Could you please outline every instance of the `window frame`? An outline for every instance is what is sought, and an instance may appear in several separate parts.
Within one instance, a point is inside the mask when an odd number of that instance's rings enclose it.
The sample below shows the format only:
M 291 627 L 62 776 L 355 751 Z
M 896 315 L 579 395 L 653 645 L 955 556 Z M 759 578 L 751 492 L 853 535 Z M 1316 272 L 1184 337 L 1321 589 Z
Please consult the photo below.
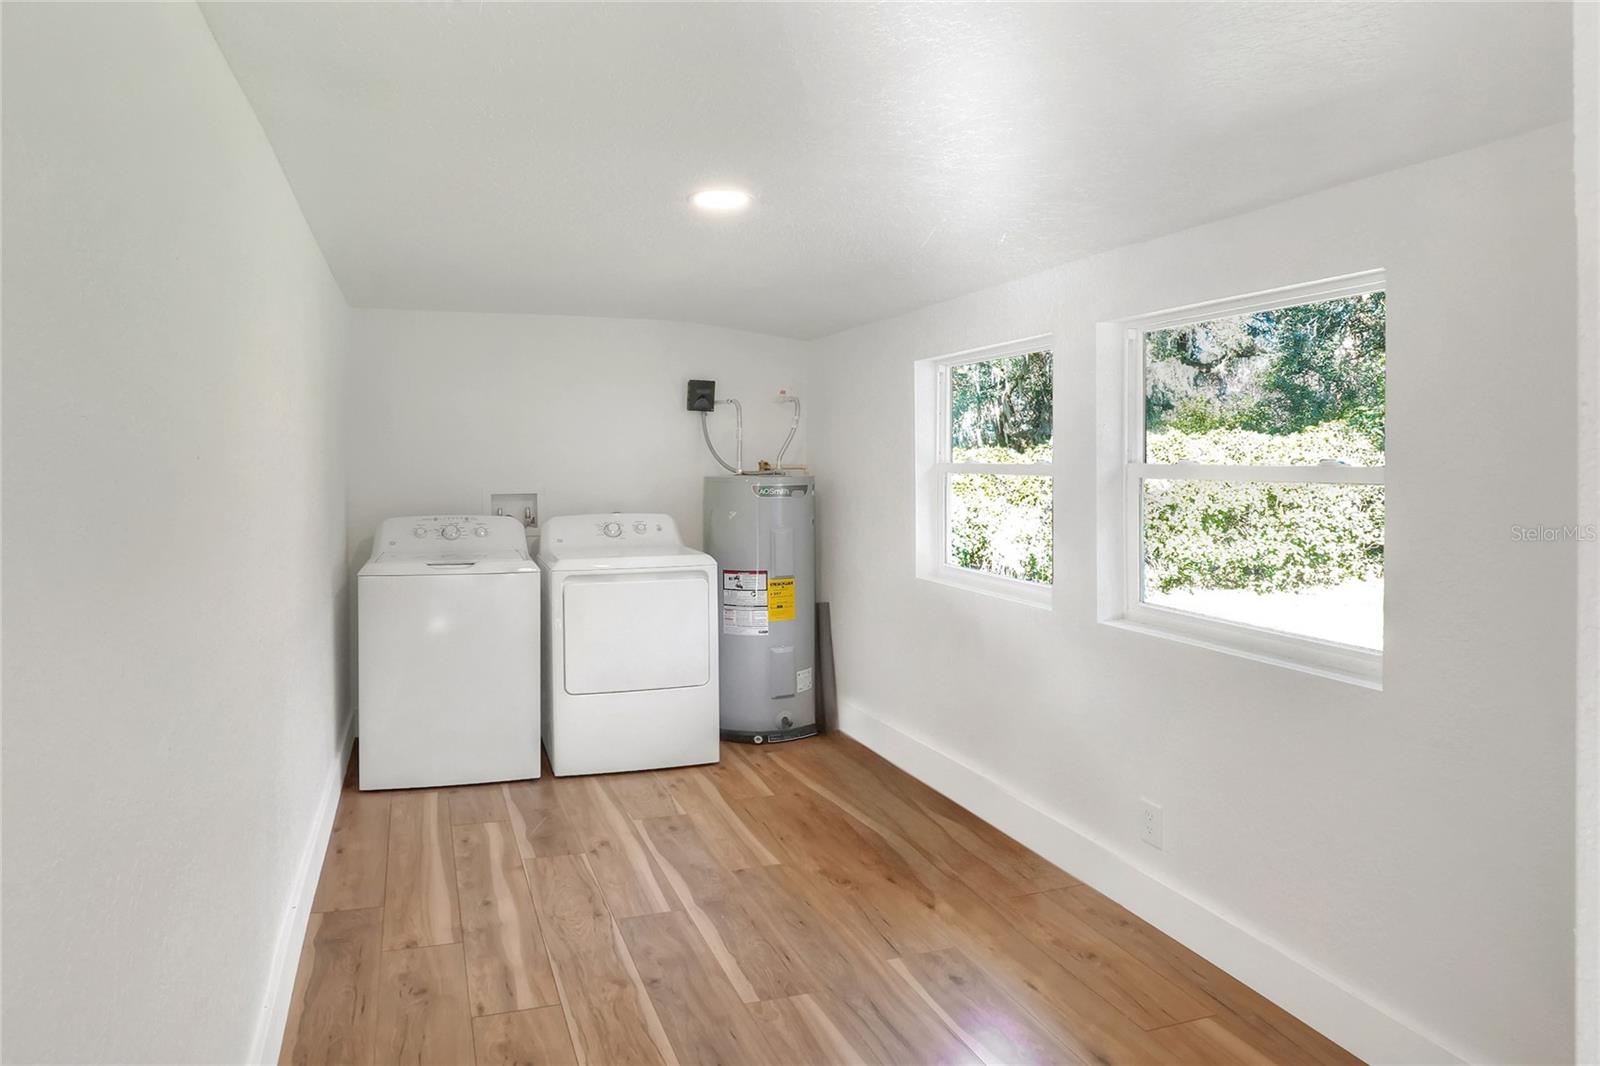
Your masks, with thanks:
M 1145 452 L 1145 334 L 1152 331 L 1258 312 L 1387 290 L 1386 271 L 1378 269 L 1102 323 L 1099 339 L 1103 355 L 1111 345 L 1121 370 L 1116 473 L 1105 480 L 1111 499 L 1103 499 L 1102 514 L 1114 516 L 1115 528 L 1102 524 L 1102 536 L 1112 538 L 1117 549 L 1102 553 L 1102 563 L 1112 562 L 1113 580 L 1100 582 L 1101 623 L 1171 639 L 1381 690 L 1383 652 L 1148 603 L 1143 597 L 1143 481 L 1151 479 L 1247 481 L 1251 482 L 1386 485 L 1387 455 L 1383 466 L 1359 467 L 1338 465 L 1264 466 L 1148 462 Z
M 950 372 L 955 367 L 1042 351 L 1051 353 L 1051 412 L 1056 411 L 1057 352 L 1052 334 L 1042 334 L 925 359 L 915 363 L 915 393 L 917 424 L 917 574 L 918 578 L 1047 610 L 1053 609 L 1056 532 L 1056 444 L 1053 436 L 1049 461 L 1028 463 L 958 463 L 951 458 L 950 421 Z M 962 473 L 1034 476 L 1051 478 L 1052 582 L 1045 584 L 964 568 L 949 561 L 949 476 Z

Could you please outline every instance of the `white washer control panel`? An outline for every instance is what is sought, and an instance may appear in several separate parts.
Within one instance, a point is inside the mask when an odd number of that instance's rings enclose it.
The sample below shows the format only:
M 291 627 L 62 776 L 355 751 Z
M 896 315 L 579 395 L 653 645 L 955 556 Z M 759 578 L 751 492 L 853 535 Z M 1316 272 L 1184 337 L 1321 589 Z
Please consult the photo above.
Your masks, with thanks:
M 506 516 L 433 515 L 429 516 L 408 516 L 386 520 L 380 528 L 377 548 L 394 555 L 430 556 L 501 550 L 526 550 L 526 537 L 521 522 Z

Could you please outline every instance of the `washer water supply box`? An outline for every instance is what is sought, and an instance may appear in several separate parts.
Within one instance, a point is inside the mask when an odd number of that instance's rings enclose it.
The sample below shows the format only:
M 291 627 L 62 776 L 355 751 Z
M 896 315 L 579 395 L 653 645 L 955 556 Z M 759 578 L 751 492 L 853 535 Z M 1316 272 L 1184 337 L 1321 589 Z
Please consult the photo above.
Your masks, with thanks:
M 815 632 L 814 478 L 766 473 L 705 478 L 704 523 L 706 550 L 717 561 L 720 609 L 721 734 L 724 739 L 766 744 L 814 735 L 818 731 Z

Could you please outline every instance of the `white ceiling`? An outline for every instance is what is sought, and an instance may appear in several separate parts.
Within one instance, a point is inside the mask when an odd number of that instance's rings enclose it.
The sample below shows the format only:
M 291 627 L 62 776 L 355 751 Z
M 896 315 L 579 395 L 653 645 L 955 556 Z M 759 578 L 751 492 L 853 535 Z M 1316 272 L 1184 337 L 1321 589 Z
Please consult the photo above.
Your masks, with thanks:
M 296 4 L 215 3 L 205 15 L 272 141 L 302 207 L 350 301 L 359 306 L 678 318 L 799 337 L 820 336 L 1103 250 L 1561 120 L 1570 113 L 1569 9 L 1557 4 L 700 5 Z M 694 188 L 730 182 L 752 190 L 757 205 L 741 218 L 704 218 L 686 204 Z

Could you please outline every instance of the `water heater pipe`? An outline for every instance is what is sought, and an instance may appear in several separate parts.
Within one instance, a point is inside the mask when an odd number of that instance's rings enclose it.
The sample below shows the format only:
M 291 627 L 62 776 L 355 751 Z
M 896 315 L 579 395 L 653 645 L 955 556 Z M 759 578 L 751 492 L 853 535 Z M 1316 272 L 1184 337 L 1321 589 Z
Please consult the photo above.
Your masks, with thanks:
M 735 464 L 731 465 L 722 458 L 710 438 L 708 424 L 709 412 L 702 412 L 702 434 L 708 449 L 717 463 L 730 473 L 738 475 L 743 473 L 743 443 L 742 405 L 737 399 L 716 400 L 717 404 L 729 404 L 734 408 L 735 416 L 736 448 Z
M 794 410 L 789 431 L 782 445 L 778 451 L 774 465 L 781 468 L 784 456 L 795 436 L 799 426 L 801 417 L 801 406 L 799 398 L 780 391 L 777 402 L 782 403 L 792 403 Z

